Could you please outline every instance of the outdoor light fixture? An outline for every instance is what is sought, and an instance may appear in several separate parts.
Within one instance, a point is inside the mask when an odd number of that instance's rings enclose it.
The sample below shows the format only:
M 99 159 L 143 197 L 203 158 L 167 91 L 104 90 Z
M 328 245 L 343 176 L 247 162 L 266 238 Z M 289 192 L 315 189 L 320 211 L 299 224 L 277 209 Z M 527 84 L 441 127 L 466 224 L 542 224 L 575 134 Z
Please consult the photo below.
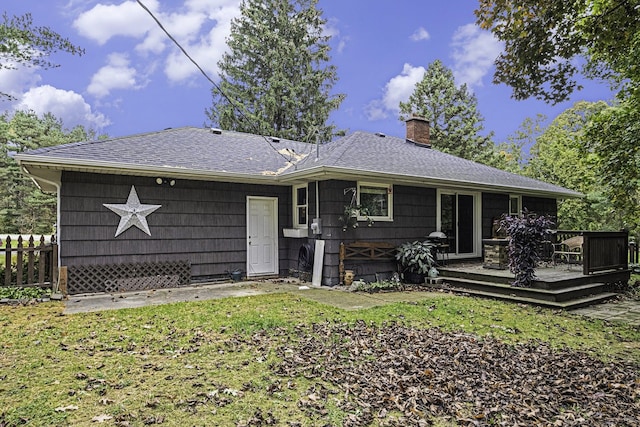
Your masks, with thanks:
M 157 179 L 156 177 L 156 182 L 158 185 L 167 184 L 172 187 L 175 186 L 176 181 L 173 179 L 164 178 L 158 177 Z

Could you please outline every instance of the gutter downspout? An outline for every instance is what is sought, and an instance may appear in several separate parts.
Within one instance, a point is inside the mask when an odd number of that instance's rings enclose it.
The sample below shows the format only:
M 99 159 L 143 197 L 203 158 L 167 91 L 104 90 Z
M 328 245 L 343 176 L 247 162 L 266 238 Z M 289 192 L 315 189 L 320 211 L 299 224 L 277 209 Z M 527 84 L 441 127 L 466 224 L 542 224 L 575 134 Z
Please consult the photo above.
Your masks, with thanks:
M 61 182 L 53 181 L 40 177 L 38 179 L 51 185 L 56 188 L 56 224 L 55 233 L 56 241 L 58 245 L 57 268 L 59 274 L 61 265 L 60 248 L 61 243 L 60 239 L 61 217 Z M 59 276 L 56 283 L 56 288 L 59 287 Z M 59 289 L 52 289 L 54 291 L 58 293 Z
M 315 183 L 315 190 L 316 204 L 315 202 L 316 208 L 316 213 L 315 218 L 320 218 L 319 198 L 319 181 L 316 180 Z

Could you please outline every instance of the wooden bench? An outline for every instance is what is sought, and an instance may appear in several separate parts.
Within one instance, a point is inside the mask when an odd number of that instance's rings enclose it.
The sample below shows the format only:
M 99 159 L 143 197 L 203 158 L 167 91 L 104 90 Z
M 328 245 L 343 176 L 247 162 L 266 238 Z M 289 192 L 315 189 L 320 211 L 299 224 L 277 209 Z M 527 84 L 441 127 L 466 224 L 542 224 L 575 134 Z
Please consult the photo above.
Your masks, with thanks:
M 396 246 L 387 242 L 356 242 L 348 243 L 340 242 L 339 263 L 339 267 L 340 283 L 343 283 L 345 271 L 345 261 L 395 261 Z

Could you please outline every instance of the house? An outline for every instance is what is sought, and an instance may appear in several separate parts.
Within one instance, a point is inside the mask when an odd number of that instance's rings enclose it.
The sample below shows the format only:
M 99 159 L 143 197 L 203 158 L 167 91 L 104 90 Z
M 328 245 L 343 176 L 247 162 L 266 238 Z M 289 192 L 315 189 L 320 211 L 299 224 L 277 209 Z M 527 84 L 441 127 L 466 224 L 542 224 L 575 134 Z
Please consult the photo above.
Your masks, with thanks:
M 240 268 L 250 278 L 288 274 L 290 269 L 297 269 L 301 247 L 318 239 L 324 241 L 322 285 L 336 285 L 339 281 L 339 248 L 341 242 L 384 241 L 395 244 L 422 238 L 437 229 L 448 235 L 450 259 L 473 259 L 482 256 L 482 239 L 492 237 L 492 221 L 504 213 L 518 213 L 524 208 L 542 214 L 556 215 L 558 199 L 581 196 L 573 191 L 466 160 L 430 148 L 428 121 L 415 117 L 408 120 L 406 138 L 359 132 L 319 146 L 294 141 L 221 130 L 186 127 L 105 140 L 75 143 L 35 150 L 15 156 L 25 172 L 44 190 L 58 194 L 58 217 L 57 230 L 61 265 L 69 268 L 69 293 L 141 286 L 179 284 L 170 272 L 176 261 L 186 264 L 192 281 L 213 280 Z M 107 283 L 115 268 L 122 265 L 169 266 L 166 270 L 150 270 L 151 283 L 140 285 L 123 278 L 116 283 Z M 349 205 L 367 207 L 372 226 L 363 217 L 357 218 L 359 227 L 343 229 L 342 214 Z M 361 263 L 356 273 L 371 278 L 376 271 L 394 270 L 394 264 Z M 89 284 L 73 283 L 71 272 L 76 268 Z

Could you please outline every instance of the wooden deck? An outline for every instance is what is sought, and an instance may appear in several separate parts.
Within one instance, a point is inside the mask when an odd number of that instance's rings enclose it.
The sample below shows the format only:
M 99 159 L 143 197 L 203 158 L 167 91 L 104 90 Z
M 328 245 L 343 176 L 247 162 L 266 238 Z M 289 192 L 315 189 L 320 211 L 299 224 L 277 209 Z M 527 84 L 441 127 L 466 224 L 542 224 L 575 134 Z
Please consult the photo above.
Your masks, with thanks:
M 630 275 L 630 269 L 621 269 L 596 272 L 587 275 L 583 274 L 582 266 L 561 264 L 555 266 L 551 265 L 538 268 L 536 272 L 537 279 L 531 288 L 519 288 L 511 286 L 514 276 L 509 270 L 488 269 L 483 267 L 481 263 L 464 263 L 440 267 L 438 269 L 443 280 L 441 286 L 457 292 L 462 292 L 485 297 L 502 299 L 563 309 L 571 309 L 600 303 L 616 296 L 617 284 L 628 282 Z

